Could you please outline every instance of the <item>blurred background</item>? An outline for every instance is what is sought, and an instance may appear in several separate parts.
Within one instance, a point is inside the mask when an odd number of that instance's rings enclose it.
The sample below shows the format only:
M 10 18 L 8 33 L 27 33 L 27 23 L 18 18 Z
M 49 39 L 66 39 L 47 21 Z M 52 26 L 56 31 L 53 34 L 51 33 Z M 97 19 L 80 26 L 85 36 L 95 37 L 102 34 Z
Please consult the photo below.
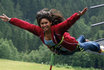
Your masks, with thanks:
M 94 8 L 95 9 L 90 9 L 90 7 L 95 5 L 104 4 L 104 0 L 0 0 L 0 15 L 5 14 L 9 17 L 14 18 L 18 18 L 24 20 L 33 24 L 37 25 L 36 18 L 35 20 L 36 14 L 37 12 L 44 8 L 55 9 L 59 10 L 63 15 L 65 18 L 66 19 L 76 12 L 83 10 L 83 8 L 88 7 L 88 11 L 82 17 L 68 30 L 71 35 L 77 39 L 80 35 L 85 35 L 86 38 L 93 41 L 99 39 L 104 38 L 104 24 L 99 26 L 91 27 L 91 25 L 99 22 L 103 22 L 104 20 L 104 7 Z M 22 61 L 33 62 L 40 63 L 49 64 L 51 52 L 47 49 L 47 47 L 43 45 L 39 38 L 30 33 L 29 32 L 14 26 L 8 23 L 2 22 L 0 19 L 0 58 L 3 59 L 8 59 Z M 73 55 L 69 56 L 63 56 L 57 55 L 55 59 L 55 64 L 59 64 L 62 65 L 66 64 L 70 66 L 77 66 L 84 67 L 89 68 L 87 67 L 102 68 L 103 70 L 104 64 L 104 57 L 103 55 L 99 55 L 86 52 L 78 52 Z

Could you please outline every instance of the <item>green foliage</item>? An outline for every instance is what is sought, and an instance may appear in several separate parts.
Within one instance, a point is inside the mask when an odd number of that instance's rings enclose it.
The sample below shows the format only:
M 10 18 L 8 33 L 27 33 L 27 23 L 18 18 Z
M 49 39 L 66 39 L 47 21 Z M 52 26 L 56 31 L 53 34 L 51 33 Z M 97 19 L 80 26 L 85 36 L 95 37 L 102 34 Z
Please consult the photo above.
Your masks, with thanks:
M 78 35 L 83 35 L 87 36 L 88 33 L 89 35 L 90 30 L 90 26 L 86 25 L 84 21 L 86 21 L 84 19 L 80 19 L 77 23 L 76 21 L 76 24 L 71 27 L 73 28 L 69 29 L 69 33 L 71 33 L 73 37 L 79 38 L 78 37 L 80 36 Z
M 65 18 L 66 18 L 70 17 L 73 13 L 77 12 L 87 6 L 89 7 L 90 6 L 103 3 L 104 1 L 100 0 L 102 1 L 97 2 L 93 0 L 88 0 L 90 1 L 86 0 L 87 1 L 81 0 L 77 1 L 73 0 L 68 0 L 62 1 L 64 0 L 59 0 L 58 2 L 55 0 L 33 0 L 29 1 L 23 0 L 17 1 L 19 0 L 1 0 L 0 3 L 1 8 L 0 10 L 0 14 L 4 13 L 8 15 L 10 17 L 15 17 L 20 18 L 25 20 L 29 20 L 30 23 L 34 23 L 34 21 L 36 25 L 35 15 L 36 16 L 37 11 L 38 11 L 44 8 L 50 8 L 48 9 L 54 8 L 60 10 Z M 1 27 L 0 32 L 1 34 L 0 35 L 4 38 L 12 39 L 14 45 L 20 52 L 23 51 L 29 51 L 39 49 L 38 47 L 42 44 L 41 43 L 39 39 L 40 38 L 34 37 L 33 36 L 32 38 L 32 34 L 30 34 L 23 30 L 17 27 L 10 25 L 6 24 L 3 22 L 1 22 L 1 26 L 0 27 Z M 89 39 L 93 40 L 97 39 L 99 38 L 97 38 L 95 33 L 99 32 L 99 30 L 104 30 L 104 28 L 101 26 L 100 26 L 96 28 L 95 27 L 91 29 L 90 26 L 92 24 L 103 21 L 103 14 L 102 12 L 104 11 L 102 6 L 102 8 L 95 9 L 89 10 L 86 14 L 82 16 L 80 20 L 77 22 L 76 23 L 70 30 L 69 28 L 69 32 L 70 32 L 72 36 L 76 37 L 76 38 L 83 34 Z M 30 39 L 29 35 L 30 37 L 31 35 L 32 39 Z M 6 33 L 8 34 L 5 34 Z
M 29 32 L 14 26 L 8 23 L 5 23 L 0 20 L 0 58 L 4 58 L 16 60 L 27 61 L 33 62 L 37 62 L 42 63 L 40 62 L 46 63 L 48 64 L 50 60 L 50 56 L 51 52 L 46 48 L 42 44 L 39 39 L 39 38 L 30 33 Z M 0 13 L 1 15 L 4 13 L 8 16 L 12 18 L 13 17 L 19 18 L 27 21 L 31 23 L 32 24 L 37 24 L 35 19 L 37 11 L 38 11 L 44 8 L 49 8 L 49 9 L 53 8 L 57 9 L 62 12 L 63 16 L 67 19 L 69 17 L 74 13 L 77 12 L 87 6 L 88 7 L 99 4 L 103 4 L 104 2 L 104 0 L 97 1 L 95 0 L 58 0 L 0 0 Z M 102 25 L 91 28 L 90 25 L 93 24 L 103 21 L 104 21 L 104 16 L 103 11 L 104 13 L 104 7 L 100 7 L 102 8 L 90 9 L 88 10 L 85 15 L 81 16 L 79 20 L 68 30 L 73 37 L 77 38 L 82 34 L 89 39 L 94 40 L 101 38 L 104 38 L 104 26 Z M 67 65 L 79 66 L 86 67 L 96 67 L 100 68 L 104 67 L 104 57 L 102 56 L 95 55 L 84 52 L 83 53 L 81 52 L 82 53 L 77 53 L 73 55 L 68 56 L 64 56 L 56 55 L 55 62 L 55 64 L 60 64 L 64 65 L 67 64 L 65 68 L 69 67 Z
M 0 39 L 0 58 L 15 59 L 14 60 L 18 58 L 17 56 L 18 54 L 17 50 L 14 46 L 11 40 L 4 39 Z
M 39 50 L 32 50 L 31 52 L 25 51 L 27 52 L 22 52 L 18 54 L 18 60 L 22 61 L 31 62 L 44 63 L 49 64 L 50 58 L 51 53 L 47 47 L 43 45 L 42 44 L 39 48 Z

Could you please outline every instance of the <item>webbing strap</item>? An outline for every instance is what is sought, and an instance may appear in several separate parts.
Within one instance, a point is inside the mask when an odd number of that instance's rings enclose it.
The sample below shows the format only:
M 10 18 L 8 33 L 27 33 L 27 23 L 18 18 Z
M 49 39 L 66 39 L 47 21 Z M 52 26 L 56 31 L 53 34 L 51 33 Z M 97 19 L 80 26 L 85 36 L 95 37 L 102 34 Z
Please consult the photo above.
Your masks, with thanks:
M 48 46 L 52 49 L 55 49 L 56 48 L 63 42 L 64 38 L 64 36 L 63 36 L 60 42 L 54 46 Z M 60 46 L 59 48 L 61 48 Z
M 55 48 L 59 46 L 63 41 L 64 40 L 64 36 L 63 36 L 60 42 L 56 45 L 55 44 Z
M 76 47 L 80 49 L 80 51 L 84 51 L 84 49 L 80 47 L 79 43 Z

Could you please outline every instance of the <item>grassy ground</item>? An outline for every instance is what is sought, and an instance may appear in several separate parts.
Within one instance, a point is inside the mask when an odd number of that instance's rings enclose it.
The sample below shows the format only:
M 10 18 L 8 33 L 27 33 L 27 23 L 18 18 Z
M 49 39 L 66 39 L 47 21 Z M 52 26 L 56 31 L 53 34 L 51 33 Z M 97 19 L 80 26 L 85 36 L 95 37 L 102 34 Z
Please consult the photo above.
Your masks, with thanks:
M 0 70 L 49 70 L 49 67 L 51 66 L 42 64 L 32 63 L 26 62 L 14 61 L 10 60 L 0 59 Z M 67 67 L 56 67 L 54 65 L 52 70 L 98 70 L 100 69 L 88 68 L 74 67 L 71 66 Z

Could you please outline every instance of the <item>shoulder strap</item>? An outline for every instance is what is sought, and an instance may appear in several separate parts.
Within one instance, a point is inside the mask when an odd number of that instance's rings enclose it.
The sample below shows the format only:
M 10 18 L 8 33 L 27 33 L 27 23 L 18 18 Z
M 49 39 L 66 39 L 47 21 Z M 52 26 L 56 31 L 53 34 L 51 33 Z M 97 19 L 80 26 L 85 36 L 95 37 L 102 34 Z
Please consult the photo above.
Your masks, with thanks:
M 64 37 L 63 35 L 61 41 L 54 32 L 54 34 L 58 43 L 55 47 L 56 49 L 57 47 L 58 46 L 63 42 L 64 38 Z
M 60 40 L 57 36 L 55 32 L 54 33 L 57 43 L 61 42 L 60 41 Z

